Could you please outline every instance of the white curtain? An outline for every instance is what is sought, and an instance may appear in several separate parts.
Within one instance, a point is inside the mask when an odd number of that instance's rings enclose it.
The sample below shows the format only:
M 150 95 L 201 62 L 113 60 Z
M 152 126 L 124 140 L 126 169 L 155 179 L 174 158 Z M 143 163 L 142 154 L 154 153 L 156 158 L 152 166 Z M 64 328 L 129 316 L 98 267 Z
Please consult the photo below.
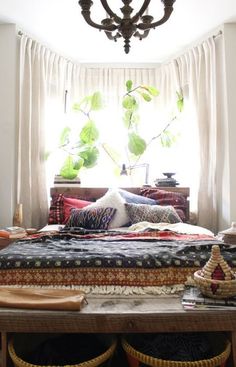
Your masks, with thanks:
M 174 101 L 176 91 L 182 90 L 184 94 L 195 109 L 196 120 L 195 127 L 198 136 L 195 140 L 199 142 L 199 156 L 200 166 L 192 168 L 199 180 L 194 179 L 193 192 L 197 198 L 195 207 L 198 214 L 198 224 L 214 230 L 217 226 L 216 171 L 217 147 L 217 130 L 216 97 L 217 83 L 215 38 L 210 38 L 197 47 L 192 49 L 180 57 L 161 67 L 147 69 L 133 68 L 111 68 L 107 67 L 95 68 L 81 67 L 68 61 L 28 38 L 22 35 L 20 51 L 20 96 L 19 143 L 18 202 L 23 204 L 24 225 L 39 227 L 46 223 L 48 207 L 45 173 L 45 139 L 44 135 L 45 115 L 48 100 L 56 102 L 57 108 L 61 113 L 64 105 L 64 92 L 68 89 L 68 101 L 72 103 L 97 90 L 101 90 L 105 98 L 107 106 L 111 108 L 109 124 L 113 124 L 113 116 L 118 116 L 124 90 L 125 82 L 130 78 L 135 85 L 145 84 L 156 86 L 161 92 L 160 96 L 154 102 L 155 107 L 162 108 Z
M 197 202 L 198 224 L 204 227 L 208 228 L 217 233 L 217 174 L 216 170 L 217 166 L 217 147 L 219 143 L 219 136 L 218 132 L 219 126 L 219 118 L 217 115 L 217 101 L 216 96 L 219 96 L 220 75 L 217 72 L 217 60 L 222 59 L 222 47 L 218 47 L 222 40 L 222 36 L 211 37 L 200 45 L 192 49 L 176 60 L 179 70 L 180 84 L 183 86 L 188 86 L 189 99 L 195 109 L 197 134 L 198 133 L 197 139 L 199 143 L 199 167 L 195 168 L 200 171 L 198 175 L 199 179 L 194 188 L 197 192 Z M 216 49 L 216 42 L 219 43 Z
M 48 208 L 48 202 L 46 182 L 45 159 L 45 112 L 47 101 L 49 96 L 53 96 L 60 101 L 60 106 L 63 106 L 63 102 L 66 80 L 70 78 L 71 73 L 73 69 L 73 65 L 63 58 L 52 52 L 38 43 L 25 36 L 21 36 L 20 43 L 20 61 L 19 84 L 19 122 L 18 145 L 18 161 L 17 184 L 17 202 L 23 204 L 23 225 L 26 227 L 32 227 L 39 228 L 43 226 L 47 223 Z

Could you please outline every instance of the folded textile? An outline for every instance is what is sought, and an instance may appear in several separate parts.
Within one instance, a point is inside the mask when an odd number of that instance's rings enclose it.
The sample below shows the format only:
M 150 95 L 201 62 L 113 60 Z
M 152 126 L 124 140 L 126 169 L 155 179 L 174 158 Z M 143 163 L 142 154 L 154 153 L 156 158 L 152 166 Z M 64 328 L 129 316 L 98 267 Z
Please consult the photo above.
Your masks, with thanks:
M 0 307 L 7 307 L 16 308 L 46 310 L 69 310 L 80 311 L 82 307 L 86 302 L 85 297 L 85 293 L 79 290 L 64 289 L 50 288 L 51 289 L 31 287 L 27 288 L 0 287 Z

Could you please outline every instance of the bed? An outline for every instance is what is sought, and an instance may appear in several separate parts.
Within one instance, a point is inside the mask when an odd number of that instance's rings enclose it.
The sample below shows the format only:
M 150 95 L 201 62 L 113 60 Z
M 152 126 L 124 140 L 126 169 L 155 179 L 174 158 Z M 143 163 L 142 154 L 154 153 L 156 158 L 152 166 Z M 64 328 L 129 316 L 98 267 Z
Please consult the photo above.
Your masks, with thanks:
M 91 201 L 102 199 L 108 190 L 104 188 L 69 188 L 61 187 L 51 189 L 52 200 L 49 216 L 49 225 L 35 235 L 19 241 L 0 251 L 0 285 L 4 287 L 9 285 L 15 287 L 60 287 L 83 289 L 88 293 L 86 306 L 80 312 L 62 311 L 29 310 L 0 308 L 0 325 L 2 345 L 2 366 L 7 367 L 9 362 L 7 343 L 12 333 L 118 333 L 153 333 L 186 332 L 226 332 L 232 343 L 232 351 L 228 366 L 236 365 L 236 315 L 234 310 L 217 310 L 187 311 L 183 309 L 178 292 L 182 289 L 185 282 L 192 273 L 204 264 L 210 255 L 212 244 L 219 244 L 223 255 L 234 269 L 236 262 L 235 245 L 221 243 L 210 231 L 189 224 L 189 190 L 185 188 L 163 188 L 168 194 L 162 192 L 158 202 L 167 205 L 171 202 L 176 208 L 184 211 L 184 222 L 168 223 L 137 222 L 128 227 L 123 227 L 108 229 L 89 229 L 78 227 L 64 228 L 65 217 L 76 204 L 89 206 Z M 156 193 L 139 188 L 125 189 L 135 195 L 146 194 L 152 198 Z M 66 197 L 67 209 L 61 205 Z M 180 200 L 174 193 L 182 195 Z M 158 298 L 155 294 L 166 294 Z M 79 199 L 79 204 L 74 201 Z
M 175 293 L 181 291 L 186 281 L 190 281 L 194 272 L 204 265 L 210 256 L 212 244 L 219 244 L 223 255 L 231 267 L 235 269 L 236 259 L 236 247 L 232 245 L 226 245 L 216 238 L 209 230 L 189 224 L 189 190 L 185 188 L 133 188 L 118 190 L 109 190 L 105 188 L 61 188 L 51 188 L 52 199 L 49 216 L 49 225 L 43 231 L 16 242 L 0 251 L 0 286 L 31 286 L 70 287 L 82 289 L 87 293 L 114 294 L 152 294 Z M 100 217 L 89 227 L 77 225 L 78 217 L 72 217 L 72 213 L 77 215 L 85 212 L 87 216 L 84 222 Z M 165 211 L 157 214 L 159 220 L 164 217 L 164 221 L 155 222 L 156 209 Z M 114 225 L 106 225 L 113 213 Z M 109 210 L 101 215 L 99 211 L 101 207 Z M 128 219 L 122 217 L 125 211 L 128 215 L 129 222 L 124 226 Z M 112 210 L 117 214 L 123 210 L 122 215 L 115 216 Z

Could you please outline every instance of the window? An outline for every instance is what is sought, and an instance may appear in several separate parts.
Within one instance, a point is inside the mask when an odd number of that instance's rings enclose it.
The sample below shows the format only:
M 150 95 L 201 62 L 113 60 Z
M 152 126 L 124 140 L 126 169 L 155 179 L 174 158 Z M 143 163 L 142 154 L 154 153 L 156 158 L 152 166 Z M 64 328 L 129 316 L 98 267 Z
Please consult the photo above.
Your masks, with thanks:
M 177 138 L 175 143 L 169 148 L 160 146 L 160 138 L 154 139 L 148 146 L 147 150 L 138 162 L 140 164 L 145 163 L 149 163 L 149 184 L 154 185 L 154 179 L 164 177 L 162 172 L 172 172 L 176 173 L 175 178 L 181 186 L 193 187 L 198 180 L 198 154 L 197 133 L 194 114 L 194 109 L 190 104 L 187 97 L 185 100 L 183 113 L 178 114 L 178 118 L 171 121 L 176 112 L 176 108 L 171 104 L 165 110 L 161 110 L 156 103 L 140 103 L 140 133 L 147 143 L 151 141 L 153 137 L 158 136 L 163 129 L 170 123 L 169 129 Z M 91 187 L 96 186 L 106 187 L 115 186 L 142 186 L 145 182 L 145 168 L 141 168 L 133 170 L 131 176 L 126 177 L 125 181 L 120 175 L 122 164 L 129 166 L 130 162 L 127 159 L 126 149 L 127 141 L 127 131 L 123 125 L 123 112 L 120 100 L 117 104 L 117 98 L 113 97 L 113 103 L 110 95 L 109 101 L 101 111 L 94 113 L 93 117 L 99 130 L 100 155 L 96 166 L 88 169 L 82 169 L 79 174 L 83 186 Z M 47 109 L 48 120 L 47 129 L 47 147 L 50 154 L 47 162 L 48 170 L 48 185 L 52 186 L 54 175 L 59 173 L 64 158 L 63 152 L 58 150 L 59 139 L 63 126 L 69 125 L 76 128 L 85 122 L 71 107 L 67 109 L 67 113 L 64 113 L 64 107 L 61 101 L 49 99 Z M 118 154 L 111 158 L 108 151 L 101 147 L 105 144 Z

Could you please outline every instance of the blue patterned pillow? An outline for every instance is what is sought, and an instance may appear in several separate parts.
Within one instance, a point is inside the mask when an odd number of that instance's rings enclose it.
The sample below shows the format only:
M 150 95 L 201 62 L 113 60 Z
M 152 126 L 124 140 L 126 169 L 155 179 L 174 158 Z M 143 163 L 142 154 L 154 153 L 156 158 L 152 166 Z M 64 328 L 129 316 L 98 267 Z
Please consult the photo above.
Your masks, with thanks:
M 80 227 L 88 229 L 104 229 L 104 230 L 108 229 L 108 227 L 117 209 L 109 207 L 105 208 L 99 207 L 95 207 L 95 208 L 73 209 L 71 210 L 71 214 L 66 224 L 65 228 L 74 227 Z
M 143 196 L 136 194 L 133 193 L 123 189 L 118 189 L 119 194 L 120 194 L 127 203 L 143 204 L 156 205 L 157 203 L 157 201 L 153 199 Z

